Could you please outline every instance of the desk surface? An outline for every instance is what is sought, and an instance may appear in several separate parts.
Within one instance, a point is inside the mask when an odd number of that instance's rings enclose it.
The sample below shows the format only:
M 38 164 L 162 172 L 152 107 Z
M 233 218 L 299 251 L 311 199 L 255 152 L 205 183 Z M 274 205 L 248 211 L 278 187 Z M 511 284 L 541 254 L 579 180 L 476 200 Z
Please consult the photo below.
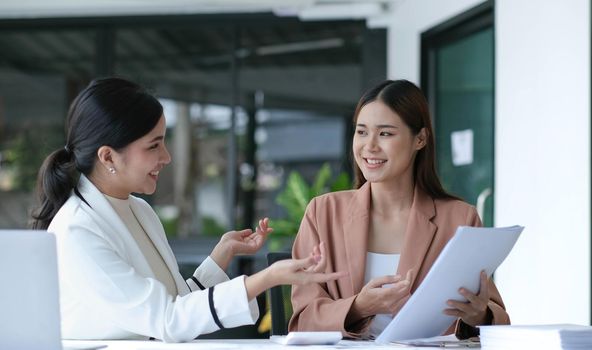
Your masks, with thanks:
M 207 340 L 198 340 L 188 343 L 165 343 L 158 341 L 130 341 L 126 340 L 118 341 L 63 341 L 64 345 L 68 347 L 85 349 L 83 348 L 94 345 L 107 345 L 106 350 L 156 350 L 160 349 L 167 350 L 171 349 L 194 350 L 239 349 L 267 350 L 278 349 L 297 349 L 302 350 L 325 349 L 335 349 L 354 348 L 365 349 L 369 348 L 376 349 L 389 349 L 401 347 L 407 349 L 416 349 L 411 347 L 392 345 L 388 345 L 382 346 L 371 341 L 360 341 L 342 340 L 336 345 L 298 346 L 286 346 L 277 344 L 265 339 L 217 339 Z M 430 349 L 422 347 L 417 349 Z

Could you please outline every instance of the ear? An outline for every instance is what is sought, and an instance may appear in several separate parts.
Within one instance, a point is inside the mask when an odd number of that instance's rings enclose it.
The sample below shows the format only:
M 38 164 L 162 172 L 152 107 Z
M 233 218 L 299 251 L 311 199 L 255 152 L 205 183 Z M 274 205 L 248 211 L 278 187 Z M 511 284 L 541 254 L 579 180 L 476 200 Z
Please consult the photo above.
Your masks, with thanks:
M 416 150 L 419 150 L 425 147 L 427 143 L 428 136 L 428 132 L 426 128 L 422 128 L 416 136 Z
M 106 169 L 114 168 L 114 162 L 113 157 L 114 151 L 111 147 L 107 146 L 101 146 L 97 151 L 97 156 L 98 160 L 104 167 Z

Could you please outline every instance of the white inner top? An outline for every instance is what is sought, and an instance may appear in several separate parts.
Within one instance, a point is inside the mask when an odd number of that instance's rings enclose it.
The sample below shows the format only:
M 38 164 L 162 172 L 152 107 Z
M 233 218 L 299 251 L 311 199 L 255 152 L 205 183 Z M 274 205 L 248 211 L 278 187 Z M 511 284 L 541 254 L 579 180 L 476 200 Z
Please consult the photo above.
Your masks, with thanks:
M 367 252 L 366 260 L 365 279 L 365 284 L 367 284 L 371 279 L 387 275 L 395 275 L 399 264 L 400 254 L 384 254 L 369 252 Z M 389 314 L 377 314 L 371 323 L 369 329 L 369 335 L 373 338 L 377 337 L 392 320 L 392 316 Z M 388 284 L 382 287 L 388 288 Z

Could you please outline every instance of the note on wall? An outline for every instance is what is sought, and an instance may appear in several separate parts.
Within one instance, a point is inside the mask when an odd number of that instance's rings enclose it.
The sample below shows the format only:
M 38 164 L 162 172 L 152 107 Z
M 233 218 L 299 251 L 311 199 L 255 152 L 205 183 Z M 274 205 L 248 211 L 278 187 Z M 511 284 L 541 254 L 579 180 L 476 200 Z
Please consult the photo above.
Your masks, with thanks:
M 455 131 L 451 133 L 452 161 L 454 166 L 459 166 L 468 165 L 473 163 L 473 129 L 467 129 L 465 130 Z

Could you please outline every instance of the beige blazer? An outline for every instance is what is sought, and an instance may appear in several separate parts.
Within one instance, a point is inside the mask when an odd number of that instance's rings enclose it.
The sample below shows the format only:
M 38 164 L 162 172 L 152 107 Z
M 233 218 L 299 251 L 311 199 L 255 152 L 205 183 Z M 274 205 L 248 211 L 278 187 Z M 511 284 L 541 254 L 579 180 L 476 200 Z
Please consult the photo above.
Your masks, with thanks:
M 347 337 L 357 338 L 363 335 L 370 323 L 368 319 L 346 327 L 345 320 L 355 298 L 364 285 L 364 279 L 368 237 L 371 196 L 371 184 L 367 182 L 360 189 L 326 194 L 313 199 L 307 209 L 294 244 L 292 253 L 294 258 L 302 258 L 307 256 L 315 245 L 321 241 L 325 242 L 328 258 L 327 271 L 348 271 L 350 275 L 328 283 L 293 287 L 292 292 L 292 301 L 294 312 L 289 324 L 290 331 L 310 331 L 339 330 Z M 423 280 L 439 254 L 459 225 L 472 226 L 481 226 L 481 222 L 475 208 L 464 202 L 456 200 L 435 200 L 416 188 L 410 214 L 397 273 L 403 275 L 410 269 L 414 271 L 411 290 L 411 295 Z M 501 297 L 495 286 L 491 283 L 489 308 L 493 316 L 492 324 L 509 324 L 509 317 L 505 310 Z M 399 308 L 406 302 L 410 295 L 404 299 Z M 453 324 L 448 332 L 454 331 Z

